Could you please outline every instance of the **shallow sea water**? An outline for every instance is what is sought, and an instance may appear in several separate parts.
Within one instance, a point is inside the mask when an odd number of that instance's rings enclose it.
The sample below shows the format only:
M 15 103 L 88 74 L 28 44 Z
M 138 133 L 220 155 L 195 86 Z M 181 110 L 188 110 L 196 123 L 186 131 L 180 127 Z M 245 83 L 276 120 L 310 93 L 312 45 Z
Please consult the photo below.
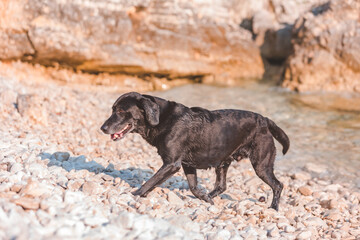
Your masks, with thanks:
M 343 96 L 328 94 L 301 94 L 290 92 L 280 88 L 252 81 L 233 87 L 220 87 L 197 84 L 181 86 L 164 92 L 153 92 L 152 94 L 190 106 L 198 106 L 210 109 L 239 109 L 253 111 L 270 118 L 288 134 L 291 143 L 289 152 L 283 157 L 280 151 L 281 145 L 277 144 L 277 157 L 275 169 L 281 171 L 291 171 L 295 172 L 303 168 L 308 163 L 313 163 L 324 166 L 328 169 L 323 177 L 332 179 L 334 183 L 339 181 L 343 183 L 347 182 L 351 187 L 360 188 L 360 181 L 358 176 L 360 169 L 360 102 L 358 96 Z

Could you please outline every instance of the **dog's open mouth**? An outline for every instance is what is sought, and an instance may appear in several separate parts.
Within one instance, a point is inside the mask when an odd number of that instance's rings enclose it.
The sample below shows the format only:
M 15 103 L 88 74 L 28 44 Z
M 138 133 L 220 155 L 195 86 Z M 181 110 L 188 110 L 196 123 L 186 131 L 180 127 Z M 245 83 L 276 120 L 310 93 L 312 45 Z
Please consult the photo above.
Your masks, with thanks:
M 127 125 L 121 130 L 120 131 L 113 134 L 111 134 L 111 139 L 114 141 L 116 141 L 124 137 L 125 134 L 129 132 L 133 129 L 132 126 L 132 124 L 129 124 Z

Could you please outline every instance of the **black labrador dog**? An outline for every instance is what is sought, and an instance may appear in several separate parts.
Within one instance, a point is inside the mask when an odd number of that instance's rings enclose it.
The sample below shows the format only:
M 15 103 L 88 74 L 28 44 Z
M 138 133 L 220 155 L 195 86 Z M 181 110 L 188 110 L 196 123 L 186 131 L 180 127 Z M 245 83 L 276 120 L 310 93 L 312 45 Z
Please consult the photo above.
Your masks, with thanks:
M 142 95 L 135 92 L 131 92 L 118 97 L 112 108 L 112 114 L 100 128 L 106 134 L 111 134 L 111 139 L 115 141 L 123 138 L 126 133 L 133 132 L 138 133 L 150 144 L 156 147 L 163 161 L 163 166 L 139 189 L 132 193 L 144 197 L 157 186 L 162 183 L 183 167 L 191 191 L 196 197 L 212 204 L 212 199 L 226 190 L 226 177 L 227 171 L 232 161 L 244 158 L 249 158 L 258 176 L 273 189 L 273 199 L 270 207 L 277 210 L 283 185 L 277 179 L 274 174 L 273 169 L 276 152 L 273 137 L 283 145 L 283 155 L 287 152 L 290 144 L 288 136 L 272 120 L 252 112 L 231 109 L 211 111 L 198 107 L 189 108 L 179 103 L 148 95 Z M 203 192 L 197 187 L 197 180 L 196 169 L 207 169 L 212 167 L 216 168 L 216 180 L 214 188 L 208 195 Z

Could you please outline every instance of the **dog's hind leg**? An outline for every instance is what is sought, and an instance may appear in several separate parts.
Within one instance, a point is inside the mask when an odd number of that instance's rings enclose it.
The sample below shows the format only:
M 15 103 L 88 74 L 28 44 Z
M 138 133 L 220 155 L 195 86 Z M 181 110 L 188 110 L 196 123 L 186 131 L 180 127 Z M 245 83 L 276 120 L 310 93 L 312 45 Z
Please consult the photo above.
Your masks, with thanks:
M 202 193 L 200 189 L 197 186 L 197 178 L 196 169 L 192 167 L 188 166 L 187 166 L 183 164 L 182 166 L 183 168 L 188 181 L 189 187 L 194 196 L 209 203 L 214 204 L 214 203 L 210 197 L 205 193 Z
M 226 189 L 226 178 L 227 172 L 231 162 L 231 160 L 229 161 L 224 163 L 220 166 L 216 168 L 216 181 L 214 187 L 214 189 L 209 193 L 209 197 L 212 198 L 213 198 L 224 192 Z
M 276 150 L 272 136 L 262 135 L 259 137 L 257 137 L 256 141 L 257 145 L 253 149 L 252 153 L 250 156 L 250 160 L 254 168 L 256 173 L 264 182 L 270 186 L 273 192 L 273 197 L 272 202 L 270 207 L 278 211 L 278 207 L 281 194 L 283 188 L 283 184 L 276 178 L 273 171 L 274 163 L 276 152 Z

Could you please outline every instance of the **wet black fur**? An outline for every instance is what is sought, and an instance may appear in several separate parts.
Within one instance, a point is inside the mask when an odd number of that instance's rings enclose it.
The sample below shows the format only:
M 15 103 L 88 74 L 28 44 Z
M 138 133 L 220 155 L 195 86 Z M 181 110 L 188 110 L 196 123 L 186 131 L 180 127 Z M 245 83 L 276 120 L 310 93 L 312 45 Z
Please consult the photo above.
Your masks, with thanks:
M 139 189 L 132 193 L 144 197 L 157 186 L 162 183 L 183 167 L 191 191 L 196 197 L 212 204 L 212 199 L 226 190 L 226 175 L 228 168 L 233 160 L 239 160 L 243 158 L 249 158 L 258 176 L 273 189 L 273 198 L 271 207 L 277 210 L 283 185 L 278 181 L 273 172 L 274 163 L 276 152 L 273 137 L 283 145 L 283 155 L 287 152 L 290 143 L 287 135 L 271 120 L 256 113 L 246 111 L 230 109 L 211 111 L 198 107 L 190 108 L 178 103 L 147 95 L 131 92 L 119 97 L 113 106 L 113 112 L 109 119 L 105 121 L 101 129 L 105 134 L 112 134 L 122 129 L 128 124 L 132 124 L 134 132 L 138 133 L 150 144 L 156 147 L 163 161 L 163 166 Z M 197 186 L 196 169 L 206 169 L 214 166 L 216 173 L 216 180 L 214 188 L 209 194 L 202 193 Z

